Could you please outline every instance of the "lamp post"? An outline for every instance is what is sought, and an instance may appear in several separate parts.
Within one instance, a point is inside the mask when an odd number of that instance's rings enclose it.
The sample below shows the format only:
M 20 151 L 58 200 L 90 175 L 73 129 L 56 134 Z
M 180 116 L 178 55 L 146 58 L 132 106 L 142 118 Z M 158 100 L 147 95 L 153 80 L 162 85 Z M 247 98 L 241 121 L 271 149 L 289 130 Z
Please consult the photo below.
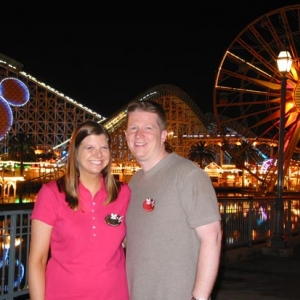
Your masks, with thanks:
M 271 239 L 271 244 L 272 248 L 285 248 L 285 242 L 283 236 L 283 215 L 284 209 L 283 200 L 282 193 L 283 195 L 284 175 L 284 151 L 285 117 L 286 88 L 286 74 L 290 71 L 292 63 L 292 59 L 290 53 L 287 51 L 281 51 L 278 56 L 277 61 L 278 69 L 282 75 L 281 80 L 281 91 L 280 108 L 279 131 L 278 149 L 277 170 L 277 187 L 275 207 L 275 215 L 274 230 L 273 235 Z

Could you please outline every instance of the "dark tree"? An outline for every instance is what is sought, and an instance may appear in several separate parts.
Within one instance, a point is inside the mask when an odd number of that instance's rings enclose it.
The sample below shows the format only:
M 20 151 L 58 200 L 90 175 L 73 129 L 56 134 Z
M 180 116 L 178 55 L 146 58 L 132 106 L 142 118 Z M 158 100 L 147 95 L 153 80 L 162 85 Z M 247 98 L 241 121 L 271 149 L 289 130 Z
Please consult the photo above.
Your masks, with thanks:
M 192 145 L 188 155 L 188 158 L 193 161 L 199 164 L 203 170 L 204 164 L 208 164 L 211 162 L 215 161 L 215 153 L 210 147 L 206 145 L 206 143 L 201 141 L 194 145 Z
M 172 153 L 173 152 L 173 148 L 172 147 L 168 141 L 166 141 L 164 142 L 165 146 L 165 149 L 168 153 Z
M 8 149 L 9 149 L 8 154 L 8 159 L 11 160 L 20 161 L 20 175 L 23 176 L 24 174 L 24 162 L 27 161 L 36 161 L 36 157 L 35 150 L 36 148 L 32 137 L 22 132 L 21 132 L 14 136 L 13 136 L 9 142 Z

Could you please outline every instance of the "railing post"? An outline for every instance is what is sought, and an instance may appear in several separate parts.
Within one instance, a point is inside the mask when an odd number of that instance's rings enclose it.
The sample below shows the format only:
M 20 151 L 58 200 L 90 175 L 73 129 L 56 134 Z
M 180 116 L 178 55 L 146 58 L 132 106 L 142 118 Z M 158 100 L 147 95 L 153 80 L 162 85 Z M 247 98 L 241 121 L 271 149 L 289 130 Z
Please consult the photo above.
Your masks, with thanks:
M 17 215 L 13 214 L 10 217 L 10 229 L 9 233 L 10 237 L 10 241 L 8 259 L 9 263 L 8 268 L 8 278 L 7 291 L 9 295 L 13 295 L 14 289 L 15 268 L 15 256 L 16 250 L 15 252 L 16 230 L 16 216 Z
M 253 242 L 252 232 L 253 226 L 252 228 L 253 212 L 253 199 L 249 200 L 249 204 L 248 221 L 248 236 L 249 246 L 252 246 Z
M 226 252 L 226 245 L 227 247 L 226 238 L 226 223 L 224 219 L 223 219 L 221 223 L 222 225 L 222 246 L 221 250 L 222 254 L 225 254 Z
M 285 231 L 286 231 L 286 236 L 288 240 L 292 233 L 292 226 L 291 215 L 292 203 L 292 199 L 288 199 L 287 201 L 288 203 L 287 220 Z

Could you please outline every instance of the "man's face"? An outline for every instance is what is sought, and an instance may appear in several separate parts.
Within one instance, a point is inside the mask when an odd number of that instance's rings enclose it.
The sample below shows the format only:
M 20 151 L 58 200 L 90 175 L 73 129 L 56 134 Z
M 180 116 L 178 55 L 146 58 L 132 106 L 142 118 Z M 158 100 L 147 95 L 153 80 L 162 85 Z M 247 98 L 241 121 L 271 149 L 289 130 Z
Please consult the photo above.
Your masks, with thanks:
M 127 127 L 125 132 L 128 146 L 130 150 L 137 160 L 142 163 L 155 160 L 162 152 L 165 148 L 164 143 L 167 134 L 166 130 L 161 131 L 161 130 L 158 124 L 158 118 L 155 113 L 140 111 L 137 111 L 129 113 Z

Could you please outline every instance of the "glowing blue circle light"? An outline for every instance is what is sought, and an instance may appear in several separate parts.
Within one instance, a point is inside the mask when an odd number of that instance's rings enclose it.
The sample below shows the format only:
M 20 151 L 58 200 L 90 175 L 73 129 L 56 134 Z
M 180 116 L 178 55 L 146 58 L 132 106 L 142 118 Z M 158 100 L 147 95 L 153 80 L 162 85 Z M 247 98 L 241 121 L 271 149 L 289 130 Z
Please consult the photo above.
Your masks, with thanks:
M 12 110 L 10 106 L 23 106 L 29 101 L 30 95 L 29 91 L 25 84 L 20 80 L 16 78 L 8 77 L 0 81 L 0 117 L 1 115 L 0 122 L 0 141 L 10 129 L 13 123 L 13 115 Z
M 0 141 L 10 129 L 12 125 L 13 121 L 13 116 L 11 108 L 7 102 L 1 97 L 0 98 L 0 116 L 1 114 L 0 123 Z
M 10 105 L 15 106 L 20 106 L 24 105 L 28 102 L 30 94 L 28 89 L 26 85 L 20 80 L 16 78 L 9 77 L 4 79 L 0 82 L 0 96 L 10 104 Z

